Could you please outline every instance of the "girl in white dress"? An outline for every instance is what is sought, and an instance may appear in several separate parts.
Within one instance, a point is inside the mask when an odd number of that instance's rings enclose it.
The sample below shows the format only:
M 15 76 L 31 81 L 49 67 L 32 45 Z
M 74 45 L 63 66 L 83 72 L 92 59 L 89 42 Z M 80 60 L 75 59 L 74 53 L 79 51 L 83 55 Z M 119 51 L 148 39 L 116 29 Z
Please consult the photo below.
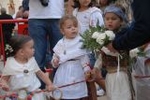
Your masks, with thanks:
M 82 45 L 81 38 L 78 33 L 78 24 L 77 20 L 74 16 L 70 15 L 71 16 L 67 15 L 60 20 L 60 29 L 64 37 L 60 40 L 58 42 L 53 49 L 54 53 L 53 59 L 52 60 L 52 64 L 54 68 L 58 67 L 58 68 L 54 77 L 54 84 L 59 87 L 60 86 L 80 81 L 85 80 L 85 73 L 89 71 L 90 71 L 90 67 L 87 64 L 89 63 L 89 59 L 87 53 L 85 49 L 81 49 Z M 87 91 L 87 86 L 85 81 L 83 82 L 66 87 L 60 88 L 61 92 L 62 90 L 63 95 L 61 100 L 83 100 L 88 96 Z M 57 96 L 57 93 L 56 94 Z
M 75 3 L 75 7 L 76 7 L 73 12 L 73 14 L 77 19 L 79 23 L 80 29 L 79 27 L 79 32 L 80 34 L 84 34 L 84 33 L 88 28 L 89 30 L 90 25 L 92 27 L 96 27 L 96 25 L 100 26 L 104 26 L 103 15 L 102 17 L 102 12 L 99 8 L 95 7 L 91 7 L 94 5 L 92 5 L 93 1 L 91 0 L 76 0 Z
M 89 29 L 91 27 L 96 27 L 97 25 L 102 27 L 103 25 L 104 27 L 103 15 L 102 17 L 102 12 L 99 8 L 95 7 L 93 7 L 93 0 L 76 0 L 75 3 L 75 8 L 73 12 L 73 14 L 77 19 L 79 23 L 79 34 L 83 35 L 85 31 Z M 89 55 L 90 61 L 90 65 L 93 66 L 94 66 L 95 61 L 95 57 L 94 53 L 90 51 Z
M 89 29 L 89 27 L 96 27 L 97 25 L 102 27 L 103 25 L 104 27 L 104 23 L 101 9 L 97 8 L 98 7 L 93 7 L 94 0 L 76 0 L 75 3 L 75 8 L 73 12 L 73 14 L 77 19 L 79 23 L 79 32 L 82 36 L 83 35 L 85 31 Z M 96 59 L 95 53 L 94 53 L 90 51 L 89 54 L 90 61 L 90 65 L 93 67 L 95 63 Z M 93 93 L 88 93 L 91 94 L 95 94 Z M 89 97 L 93 97 L 92 95 Z M 94 90 L 93 87 L 92 89 Z
M 34 52 L 34 43 L 31 37 L 23 35 L 16 35 L 14 36 L 13 36 L 10 43 L 10 47 L 8 51 L 10 57 L 8 57 L 2 74 L 2 78 L 3 82 L 7 82 L 10 91 L 18 93 L 18 99 L 25 100 L 26 100 L 26 97 L 22 98 L 19 98 L 20 96 L 25 95 L 30 92 L 37 91 L 41 85 L 41 84 L 38 78 L 39 78 L 47 85 L 47 89 L 50 91 L 54 89 L 54 87 L 52 83 L 48 77 L 41 71 L 34 57 L 33 58 Z M 32 96 L 32 100 L 45 100 L 45 97 L 43 93 L 42 92 L 40 93 L 36 93 Z M 7 98 L 6 98 L 7 100 L 9 99 Z

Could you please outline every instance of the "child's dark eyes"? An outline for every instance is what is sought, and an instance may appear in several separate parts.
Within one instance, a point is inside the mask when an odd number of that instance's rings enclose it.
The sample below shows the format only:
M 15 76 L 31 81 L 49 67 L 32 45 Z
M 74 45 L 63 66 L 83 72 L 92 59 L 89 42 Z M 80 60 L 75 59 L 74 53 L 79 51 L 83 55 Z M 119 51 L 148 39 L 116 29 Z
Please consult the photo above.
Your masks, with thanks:
M 68 28 L 68 29 L 72 27 L 70 26 L 66 28 Z
M 117 18 L 115 17 L 111 17 L 113 18 L 105 18 L 105 20 L 117 20 Z

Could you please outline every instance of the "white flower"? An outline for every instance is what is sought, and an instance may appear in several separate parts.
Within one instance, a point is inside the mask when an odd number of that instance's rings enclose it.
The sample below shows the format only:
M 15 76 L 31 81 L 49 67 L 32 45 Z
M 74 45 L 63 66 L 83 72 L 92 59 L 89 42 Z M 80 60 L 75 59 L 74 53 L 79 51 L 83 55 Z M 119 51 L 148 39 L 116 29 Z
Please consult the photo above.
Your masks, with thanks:
M 107 30 L 106 32 L 105 30 L 105 34 L 109 37 L 109 40 L 113 40 L 115 37 L 115 35 L 113 31 Z
M 96 32 L 94 32 L 92 36 L 93 39 L 97 39 L 97 37 L 102 33 Z
M 106 34 L 101 34 L 97 37 L 96 42 L 97 42 L 101 45 L 103 45 L 105 41 L 104 41 L 106 37 Z
M 133 58 L 138 56 L 139 49 L 137 48 L 130 50 L 130 57 Z

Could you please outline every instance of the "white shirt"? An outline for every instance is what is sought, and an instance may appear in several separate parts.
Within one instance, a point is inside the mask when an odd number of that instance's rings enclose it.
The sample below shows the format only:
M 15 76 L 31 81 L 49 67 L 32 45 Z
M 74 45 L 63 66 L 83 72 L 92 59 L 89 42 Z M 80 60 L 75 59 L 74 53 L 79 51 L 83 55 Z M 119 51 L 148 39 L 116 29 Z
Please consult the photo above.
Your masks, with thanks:
M 14 58 L 15 57 L 11 57 L 7 58 L 6 64 L 3 71 L 3 75 L 6 76 L 10 76 L 9 84 L 11 89 L 12 90 L 16 90 L 20 89 L 25 88 L 29 91 L 34 91 L 40 87 L 41 85 L 40 81 L 39 80 L 36 75 L 36 72 L 40 70 L 36 61 L 34 57 L 33 57 L 25 64 L 21 64 L 17 62 Z M 23 71 L 27 70 L 28 72 L 26 73 Z
M 99 26 L 103 26 L 104 24 L 103 18 L 102 15 L 102 11 L 99 9 L 95 7 L 90 7 L 90 8 L 84 11 L 80 12 L 79 13 L 78 8 L 74 9 L 73 14 L 77 19 L 78 20 L 80 29 L 79 28 L 79 33 L 82 34 L 88 29 L 89 29 L 89 26 L 95 27 L 98 23 Z
M 29 19 L 54 19 L 52 18 L 56 19 L 60 19 L 64 14 L 64 0 L 49 0 L 49 2 L 48 6 L 44 7 L 41 3 L 40 0 L 29 0 L 29 9 L 30 7 L 29 12 Z

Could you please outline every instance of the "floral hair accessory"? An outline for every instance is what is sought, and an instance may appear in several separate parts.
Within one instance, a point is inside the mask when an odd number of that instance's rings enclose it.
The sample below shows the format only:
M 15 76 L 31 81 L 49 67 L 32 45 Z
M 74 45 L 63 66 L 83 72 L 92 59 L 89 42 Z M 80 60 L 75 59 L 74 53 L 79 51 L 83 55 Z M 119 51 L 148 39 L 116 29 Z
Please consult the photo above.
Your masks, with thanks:
M 7 56 L 8 54 L 13 52 L 14 51 L 12 47 L 8 44 L 5 45 L 5 51 Z

